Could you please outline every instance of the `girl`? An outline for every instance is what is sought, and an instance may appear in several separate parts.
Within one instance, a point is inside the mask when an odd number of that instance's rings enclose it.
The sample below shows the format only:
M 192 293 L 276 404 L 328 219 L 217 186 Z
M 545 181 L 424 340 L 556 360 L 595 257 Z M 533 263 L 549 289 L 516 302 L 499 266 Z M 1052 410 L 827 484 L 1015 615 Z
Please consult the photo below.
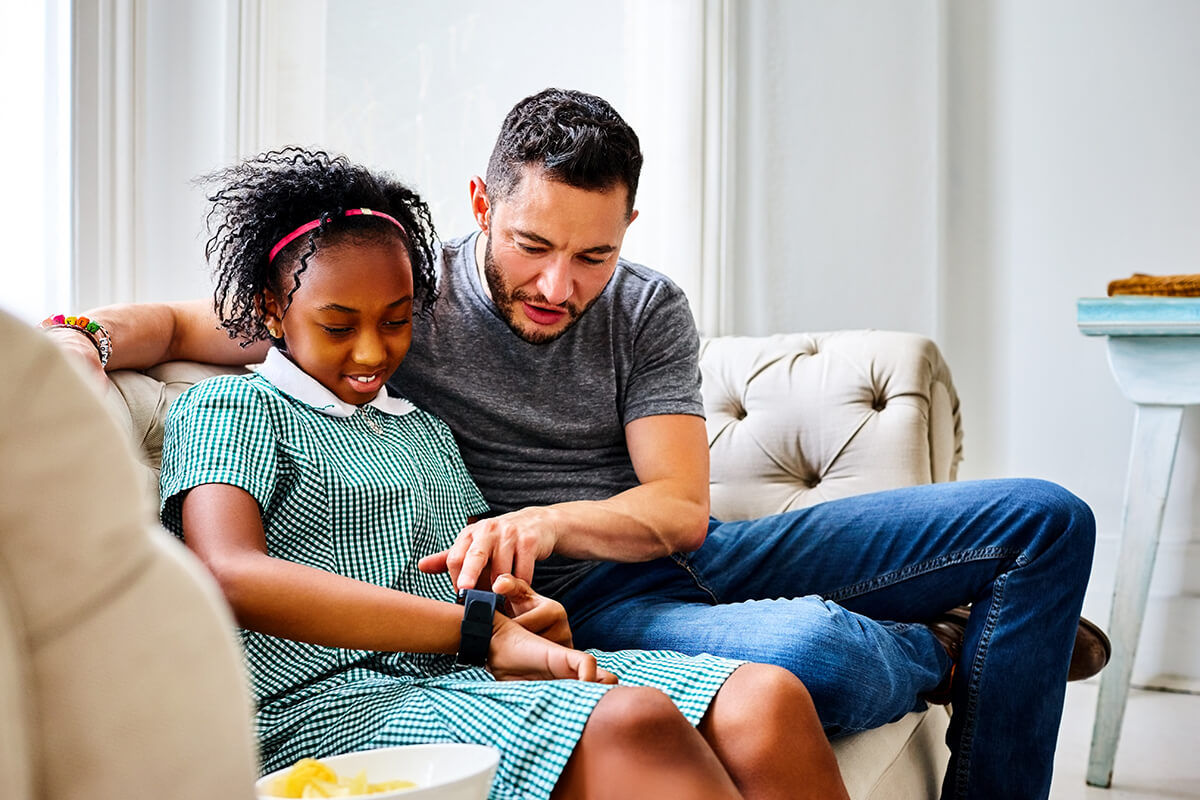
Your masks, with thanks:
M 573 649 L 562 607 L 508 574 L 491 587 L 508 600 L 479 633 L 469 631 L 449 577 L 419 572 L 417 560 L 448 547 L 468 520 L 487 511 L 444 424 L 383 387 L 410 347 L 414 313 L 430 309 L 435 299 L 433 231 L 427 206 L 405 186 L 337 157 L 293 148 L 265 154 L 215 174 L 207 254 L 214 264 L 217 312 L 229 334 L 248 343 L 268 337 L 274 346 L 256 374 L 207 380 L 183 394 L 169 410 L 161 479 L 163 520 L 212 570 L 238 618 L 254 691 L 263 771 L 278 769 L 298 759 L 386 745 L 457 741 L 491 744 L 503 751 L 491 798 L 596 797 L 846 797 L 835 761 L 804 688 L 791 674 L 778 668 L 663 652 L 583 653 Z

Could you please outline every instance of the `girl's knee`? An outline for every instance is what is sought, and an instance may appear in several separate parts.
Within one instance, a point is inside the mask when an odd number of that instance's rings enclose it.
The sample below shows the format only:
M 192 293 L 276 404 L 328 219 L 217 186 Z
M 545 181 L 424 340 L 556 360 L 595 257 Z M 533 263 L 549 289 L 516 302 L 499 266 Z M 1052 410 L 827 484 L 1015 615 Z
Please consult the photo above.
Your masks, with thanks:
M 786 670 L 771 665 L 747 664 L 735 671 L 722 689 L 701 729 L 735 778 L 764 774 L 777 769 L 781 759 L 798 759 L 807 765 L 836 774 L 836 763 L 809 694 L 803 682 Z
M 758 730 L 766 730 L 776 725 L 789 726 L 800 720 L 807 721 L 819 730 L 819 724 L 812 697 L 802 681 L 786 669 L 769 664 L 745 664 L 734 672 L 720 692 L 735 703 L 721 705 L 725 724 L 746 724 Z
M 740 796 L 729 774 L 703 737 L 663 692 L 650 688 L 618 686 L 609 690 L 595 707 L 590 718 L 552 797 L 606 797 L 639 798 L 681 797 L 696 798 L 734 798 Z
M 609 690 L 592 711 L 585 732 L 597 739 L 607 739 L 624 744 L 659 740 L 682 731 L 691 731 L 691 725 L 667 695 L 658 689 L 646 687 L 628 687 L 618 686 Z

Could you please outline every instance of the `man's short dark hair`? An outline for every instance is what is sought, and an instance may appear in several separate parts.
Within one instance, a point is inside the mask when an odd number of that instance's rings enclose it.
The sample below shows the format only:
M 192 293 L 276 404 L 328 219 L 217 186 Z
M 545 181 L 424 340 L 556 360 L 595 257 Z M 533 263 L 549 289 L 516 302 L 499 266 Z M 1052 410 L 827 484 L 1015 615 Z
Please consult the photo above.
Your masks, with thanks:
M 627 214 L 632 213 L 643 158 L 637 135 L 608 102 L 599 97 L 578 91 L 551 88 L 519 101 L 506 117 L 489 161 L 486 178 L 488 196 L 494 202 L 504 199 L 514 191 L 523 176 L 523 167 L 528 164 L 540 165 L 546 178 L 588 191 L 607 191 L 623 184 L 628 191 Z

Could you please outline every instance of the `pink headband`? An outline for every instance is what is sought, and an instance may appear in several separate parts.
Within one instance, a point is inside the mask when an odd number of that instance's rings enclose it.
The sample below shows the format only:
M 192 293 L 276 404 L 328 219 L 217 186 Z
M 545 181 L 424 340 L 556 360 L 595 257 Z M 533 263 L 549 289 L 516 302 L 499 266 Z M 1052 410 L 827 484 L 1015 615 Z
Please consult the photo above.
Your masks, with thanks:
M 316 219 L 302 225 L 283 237 L 270 251 L 267 263 L 271 263 L 279 252 L 296 238 L 320 226 L 322 219 Z M 385 213 L 365 208 L 358 208 L 345 211 L 343 215 L 348 216 L 364 215 L 380 217 L 389 221 L 395 225 L 404 233 L 404 228 L 396 219 Z

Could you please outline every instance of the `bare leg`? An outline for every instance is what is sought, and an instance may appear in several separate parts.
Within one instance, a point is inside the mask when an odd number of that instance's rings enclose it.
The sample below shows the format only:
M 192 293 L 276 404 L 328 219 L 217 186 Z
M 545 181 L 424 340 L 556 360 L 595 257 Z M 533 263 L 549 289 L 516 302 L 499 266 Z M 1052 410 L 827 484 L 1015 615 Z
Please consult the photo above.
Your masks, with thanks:
M 582 735 L 552 795 L 555 800 L 595 800 L 613 798 L 624 800 L 659 800 L 675 797 L 703 800 L 739 800 L 742 796 L 703 736 L 684 717 L 666 695 L 654 689 L 635 687 L 616 687 L 608 692 L 594 708 Z
M 748 664 L 739 668 L 731 675 L 715 698 L 699 728 L 747 800 L 824 800 L 849 799 L 835 756 L 822 728 L 808 693 L 802 682 L 787 670 L 770 665 Z

